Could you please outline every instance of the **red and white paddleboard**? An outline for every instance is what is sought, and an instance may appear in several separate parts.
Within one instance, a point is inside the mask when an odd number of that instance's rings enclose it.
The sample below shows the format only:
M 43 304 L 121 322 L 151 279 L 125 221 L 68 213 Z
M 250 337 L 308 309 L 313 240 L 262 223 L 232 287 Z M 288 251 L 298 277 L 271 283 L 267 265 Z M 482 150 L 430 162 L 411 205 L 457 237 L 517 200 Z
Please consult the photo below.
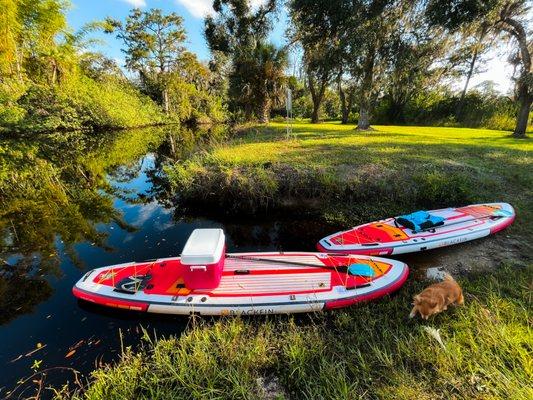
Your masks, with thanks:
M 319 253 L 242 253 L 225 255 L 215 244 L 205 246 L 200 242 L 201 249 L 188 246 L 192 239 L 202 239 L 194 233 L 191 237 L 181 257 L 160 259 L 150 262 L 130 263 L 94 269 L 86 273 L 74 286 L 73 294 L 80 299 L 105 306 L 163 314 L 245 315 L 308 312 L 349 306 L 358 302 L 379 298 L 400 288 L 408 277 L 408 266 L 402 262 L 366 256 L 330 255 Z M 223 258 L 218 258 L 220 250 Z
M 515 212 L 512 206 L 506 203 L 489 203 L 487 204 L 479 204 L 456 208 L 448 208 L 439 210 L 429 211 L 431 215 L 444 218 L 444 223 L 442 225 L 416 232 L 398 224 L 395 218 L 391 218 L 361 225 L 345 231 L 335 233 L 320 240 L 316 247 L 321 251 L 331 253 L 377 255 L 384 255 L 399 254 L 422 251 L 456 244 L 484 237 L 499 231 L 510 225 L 515 220 Z

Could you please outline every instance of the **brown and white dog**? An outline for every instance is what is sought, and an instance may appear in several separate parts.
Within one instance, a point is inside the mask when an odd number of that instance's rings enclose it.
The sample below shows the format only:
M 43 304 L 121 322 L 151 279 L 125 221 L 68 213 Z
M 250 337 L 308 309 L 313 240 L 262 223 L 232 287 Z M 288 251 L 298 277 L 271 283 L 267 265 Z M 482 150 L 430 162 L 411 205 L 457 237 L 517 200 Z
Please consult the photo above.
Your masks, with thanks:
M 461 305 L 465 302 L 461 288 L 450 274 L 446 274 L 443 281 L 432 285 L 425 289 L 419 294 L 414 296 L 413 301 L 414 306 L 409 316 L 411 319 L 419 312 L 422 318 L 427 320 L 430 316 L 446 310 L 449 305 Z

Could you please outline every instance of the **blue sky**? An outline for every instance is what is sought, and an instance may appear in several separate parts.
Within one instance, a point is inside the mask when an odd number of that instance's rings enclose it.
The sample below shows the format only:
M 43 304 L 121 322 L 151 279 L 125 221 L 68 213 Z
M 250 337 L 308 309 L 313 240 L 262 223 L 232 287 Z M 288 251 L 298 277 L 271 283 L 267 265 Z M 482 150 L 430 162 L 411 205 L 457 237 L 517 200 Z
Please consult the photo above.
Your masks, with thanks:
M 176 12 L 184 18 L 184 25 L 188 37 L 186 45 L 189 50 L 197 54 L 200 59 L 205 61 L 209 59 L 209 52 L 203 34 L 203 18 L 209 13 L 213 12 L 211 5 L 213 0 L 72 0 L 72 6 L 67 16 L 70 25 L 75 31 L 87 23 L 96 20 L 101 20 L 108 16 L 124 21 L 132 7 L 148 8 L 159 8 L 167 12 Z M 486 66 L 487 71 L 472 78 L 471 87 L 486 80 L 493 80 L 501 92 L 508 92 L 512 86 L 510 78 L 512 69 L 506 61 L 508 48 L 501 48 L 490 53 L 490 60 Z M 124 56 L 120 51 L 121 43 L 110 35 L 98 34 L 94 36 L 105 42 L 97 46 L 98 50 L 122 64 Z M 287 25 L 287 16 L 285 11 L 281 11 L 278 22 L 274 24 L 274 29 L 271 35 L 271 40 L 278 45 L 285 42 L 284 36 Z M 263 0 L 250 0 L 253 6 L 260 4 Z M 455 87 L 461 87 L 462 82 L 456 82 Z
M 159 8 L 166 12 L 176 12 L 184 18 L 184 26 L 188 37 L 186 45 L 190 51 L 195 52 L 201 60 L 209 60 L 209 52 L 203 34 L 203 17 L 213 11 L 211 5 L 213 0 L 71 0 L 72 5 L 67 15 L 68 22 L 75 31 L 87 23 L 96 20 L 101 20 L 108 16 L 120 20 L 124 20 L 132 8 L 138 7 L 142 9 Z M 124 56 L 120 49 L 122 44 L 111 35 L 96 34 L 92 36 L 105 42 L 98 45 L 98 49 L 109 57 L 119 60 L 123 60 Z M 285 13 L 280 13 L 278 20 L 271 35 L 271 40 L 278 44 L 284 43 L 284 35 L 287 23 Z M 260 4 L 263 0 L 251 0 L 253 6 Z

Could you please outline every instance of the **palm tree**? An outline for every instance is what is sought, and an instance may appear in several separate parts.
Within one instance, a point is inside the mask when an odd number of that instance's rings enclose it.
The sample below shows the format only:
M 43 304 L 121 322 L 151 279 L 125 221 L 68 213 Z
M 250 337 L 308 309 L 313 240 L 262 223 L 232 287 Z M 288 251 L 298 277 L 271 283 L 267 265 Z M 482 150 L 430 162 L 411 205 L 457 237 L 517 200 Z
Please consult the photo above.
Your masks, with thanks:
M 285 69 L 288 65 L 288 60 L 287 51 L 283 48 L 277 48 L 274 44 L 258 42 L 253 48 L 245 51 L 237 58 L 235 62 L 231 85 L 234 92 L 238 91 L 238 96 L 236 96 L 244 106 L 246 119 L 250 119 L 253 111 L 261 123 L 268 123 L 272 106 L 282 99 L 284 85 L 286 80 Z

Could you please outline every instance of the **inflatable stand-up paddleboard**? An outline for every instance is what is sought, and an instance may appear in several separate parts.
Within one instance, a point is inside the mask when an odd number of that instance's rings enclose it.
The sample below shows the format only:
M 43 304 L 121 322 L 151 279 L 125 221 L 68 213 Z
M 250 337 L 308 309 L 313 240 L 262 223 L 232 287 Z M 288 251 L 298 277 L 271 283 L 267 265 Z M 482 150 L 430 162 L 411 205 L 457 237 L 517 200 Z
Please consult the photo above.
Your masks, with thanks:
M 456 244 L 484 237 L 497 232 L 509 226 L 515 220 L 515 212 L 512 206 L 506 203 L 489 203 L 472 205 L 456 208 L 451 208 L 429 211 L 419 211 L 412 214 L 364 224 L 345 231 L 335 233 L 320 240 L 316 247 L 321 251 L 331 253 L 375 255 L 386 255 L 399 254 L 422 251 Z
M 94 269 L 86 273 L 73 287 L 73 294 L 79 299 L 109 307 L 166 314 L 235 315 L 245 315 L 308 312 L 349 306 L 358 302 L 379 298 L 400 288 L 408 277 L 408 267 L 403 262 L 374 257 L 300 252 L 282 253 L 274 252 L 225 254 L 225 236 L 221 229 L 197 229 L 190 236 L 180 257 L 164 258 L 146 262 L 134 262 Z

